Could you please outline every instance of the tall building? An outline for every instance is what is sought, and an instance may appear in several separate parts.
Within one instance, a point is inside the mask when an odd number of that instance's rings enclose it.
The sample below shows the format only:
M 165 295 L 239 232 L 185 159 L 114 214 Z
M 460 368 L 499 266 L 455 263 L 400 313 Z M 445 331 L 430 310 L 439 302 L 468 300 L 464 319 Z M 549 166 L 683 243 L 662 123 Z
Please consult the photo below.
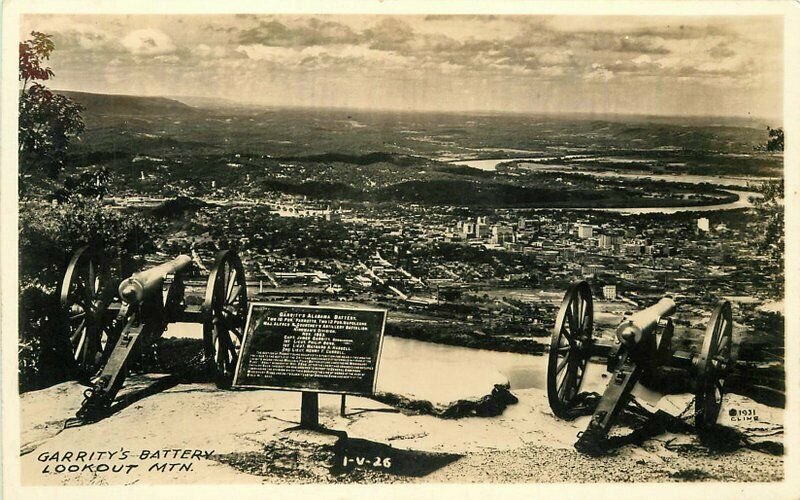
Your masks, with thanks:
M 485 238 L 492 235 L 492 228 L 487 224 L 486 217 L 477 217 L 474 222 L 469 220 L 456 222 L 456 232 L 466 239 L 473 238 Z
M 476 236 L 475 235 L 475 224 L 469 221 L 459 221 L 456 225 L 456 233 L 460 234 L 464 239 Z
M 593 237 L 593 226 L 586 224 L 578 224 L 578 237 L 581 239 L 587 239 Z
M 511 243 L 516 243 L 516 233 L 513 227 L 502 225 L 496 225 L 491 228 L 492 234 L 492 243 L 496 244 Z
M 616 287 L 616 285 L 605 285 L 602 290 L 603 294 L 603 297 L 607 300 L 612 300 L 616 299 L 617 292 Z
M 624 254 L 630 256 L 638 256 L 644 254 L 644 245 L 640 243 L 630 243 L 624 245 Z
M 702 217 L 704 218 L 699 218 L 697 221 L 697 226 L 698 230 L 705 232 L 709 232 L 710 230 L 710 222 L 708 218 Z
M 598 240 L 598 244 L 601 249 L 611 249 L 613 246 L 613 240 L 612 236 L 604 234 L 601 234 Z
M 476 224 L 476 236 L 480 238 L 485 238 L 491 235 L 491 228 L 485 222 L 485 216 L 484 218 L 479 218 L 479 220 Z M 484 219 L 482 223 L 480 219 Z

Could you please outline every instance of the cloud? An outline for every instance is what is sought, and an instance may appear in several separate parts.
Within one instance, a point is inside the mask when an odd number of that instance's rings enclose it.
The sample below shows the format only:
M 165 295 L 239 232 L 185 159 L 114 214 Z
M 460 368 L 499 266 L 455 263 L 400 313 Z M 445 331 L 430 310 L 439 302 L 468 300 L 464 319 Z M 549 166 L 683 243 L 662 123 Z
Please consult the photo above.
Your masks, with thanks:
M 236 52 L 243 53 L 250 59 L 258 61 L 267 61 L 282 64 L 295 64 L 300 58 L 301 52 L 306 49 L 298 49 L 278 46 L 274 46 L 258 44 L 250 44 L 248 45 L 241 45 L 236 48 Z
M 702 25 L 689 25 L 678 23 L 674 23 L 661 26 L 648 27 L 635 30 L 630 34 L 637 36 L 643 36 L 656 37 L 664 39 L 700 39 L 709 37 L 726 36 L 733 36 L 733 32 L 721 26 L 708 24 Z
M 643 55 L 668 55 L 670 51 L 663 39 L 651 33 L 615 32 L 603 30 L 561 31 L 550 26 L 542 19 L 517 20 L 512 36 L 498 37 L 484 32 L 480 38 L 461 36 L 456 39 L 441 32 L 432 31 L 401 17 L 381 17 L 379 21 L 359 29 L 326 19 L 310 18 L 291 20 L 286 18 L 262 20 L 254 27 L 239 32 L 237 52 L 251 59 L 278 63 L 308 70 L 329 67 L 337 60 L 344 64 L 351 62 L 367 62 L 373 67 L 404 67 L 412 61 L 425 65 L 424 69 L 445 74 L 468 73 L 484 73 L 547 78 L 584 74 L 593 60 L 606 63 L 604 68 L 591 70 L 590 78 L 610 79 L 614 71 L 634 72 L 638 69 L 646 69 L 648 73 L 659 69 L 655 63 L 642 61 L 628 62 L 622 67 L 611 67 L 614 60 L 597 53 L 618 54 L 615 58 L 626 60 Z M 347 55 L 336 45 L 352 47 L 361 51 L 365 48 L 376 51 Z M 427 17 L 427 21 L 452 22 L 457 18 Z M 211 49 L 199 48 L 194 53 L 208 58 Z M 465 19 L 458 16 L 459 25 Z M 301 49 L 318 47 L 310 51 Z M 473 20 L 487 21 L 481 17 Z
M 563 65 L 569 64 L 572 60 L 574 56 L 574 54 L 571 50 L 567 50 L 562 52 L 548 52 L 543 54 L 539 56 L 539 60 L 542 64 L 550 66 Z
M 727 58 L 735 55 L 736 53 L 732 50 L 724 43 L 721 43 L 711 48 L 708 52 L 712 57 L 716 59 Z
M 211 46 L 201 43 L 192 49 L 193 54 L 202 58 L 222 58 L 230 55 L 229 49 L 221 45 L 217 45 Z
M 108 50 L 121 47 L 116 43 L 113 36 L 105 30 L 91 24 L 83 23 L 75 23 L 70 25 L 66 29 L 56 30 L 53 31 L 53 39 L 57 49 L 62 50 L 76 49 L 81 50 Z
M 292 25 L 274 20 L 262 21 L 255 27 L 242 31 L 238 38 L 238 43 L 242 45 L 257 45 L 290 47 L 295 46 L 308 46 L 332 44 L 346 44 L 358 42 L 358 38 L 351 28 L 345 25 L 330 21 L 325 21 L 315 18 L 309 18 Z
M 545 77 L 560 77 L 566 73 L 566 68 L 563 66 L 543 66 L 538 70 L 541 75 Z
M 379 80 L 426 78 L 455 82 L 516 80 L 522 87 L 541 81 L 567 86 L 586 81 L 642 84 L 647 78 L 671 83 L 688 82 L 713 85 L 717 78 L 743 87 L 782 64 L 779 35 L 774 42 L 776 30 L 742 21 L 705 19 L 585 17 L 567 19 L 563 16 L 368 16 L 249 15 L 241 16 L 155 19 L 148 16 L 48 18 L 58 49 L 54 59 L 62 68 L 112 66 L 122 70 L 164 72 L 167 68 L 226 75 L 239 71 L 243 78 L 304 78 L 312 71 L 324 78 L 357 73 L 359 79 L 368 74 Z M 30 28 L 44 29 L 41 20 Z
M 153 58 L 156 61 L 170 64 L 178 62 L 181 58 L 179 56 L 172 54 L 174 55 L 165 55 L 157 56 Z
M 138 55 L 154 55 L 167 54 L 175 51 L 176 48 L 171 38 L 163 32 L 157 29 L 139 29 L 131 32 L 121 39 L 120 43 L 133 54 Z
M 594 32 L 580 32 L 569 38 L 569 40 L 575 47 L 592 50 L 647 54 L 668 54 L 670 51 L 662 45 L 662 40 L 656 37 L 631 35 L 625 35 L 602 31 Z
M 692 60 L 679 56 L 662 58 L 655 61 L 661 67 L 663 75 L 684 79 L 715 79 L 725 77 L 731 79 L 738 79 L 742 81 L 749 81 L 757 70 L 752 59 L 739 56 L 734 56 L 721 59 L 710 59 L 703 57 Z
M 601 64 L 595 63 L 591 65 L 589 72 L 584 73 L 583 78 L 590 81 L 606 81 L 610 80 L 614 77 L 614 73 Z
M 388 50 L 393 50 L 404 47 L 414 39 L 414 32 L 410 26 L 402 20 L 392 17 L 387 17 L 372 27 L 363 31 L 362 38 L 369 43 L 370 47 Z
M 362 45 L 337 45 L 327 46 L 319 45 L 304 47 L 285 47 L 254 44 L 252 45 L 241 45 L 236 48 L 236 52 L 246 55 L 249 59 L 271 63 L 287 68 L 291 67 L 309 70 L 313 69 L 332 68 L 339 70 L 360 69 L 367 67 L 381 67 L 385 69 L 399 69 L 411 67 L 414 63 L 414 59 L 389 51 L 378 50 Z

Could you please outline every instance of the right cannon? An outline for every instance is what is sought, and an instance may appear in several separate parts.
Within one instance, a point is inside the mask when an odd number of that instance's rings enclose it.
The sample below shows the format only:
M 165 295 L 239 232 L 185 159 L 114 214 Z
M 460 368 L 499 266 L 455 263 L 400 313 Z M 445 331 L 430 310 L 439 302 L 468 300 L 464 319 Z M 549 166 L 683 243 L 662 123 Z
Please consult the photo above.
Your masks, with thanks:
M 630 393 L 642 377 L 657 377 L 661 367 L 684 368 L 691 378 L 695 399 L 695 426 L 702 431 L 710 428 L 716 423 L 722 404 L 724 381 L 731 363 L 732 325 L 731 304 L 722 300 L 712 312 L 700 353 L 676 351 L 672 349 L 673 324 L 670 317 L 675 311 L 675 302 L 666 296 L 655 304 L 624 318 L 616 330 L 614 344 L 601 344 L 593 335 L 593 305 L 591 289 L 587 281 L 573 283 L 566 292 L 557 315 L 550 346 L 547 375 L 547 391 L 549 404 L 556 417 L 567 418 L 576 416 L 580 390 L 588 362 L 592 357 L 605 358 L 610 380 L 595 409 L 587 429 L 581 433 L 574 447 L 580 452 L 592 455 L 603 454 L 607 448 L 608 433 L 621 411 L 630 401 Z

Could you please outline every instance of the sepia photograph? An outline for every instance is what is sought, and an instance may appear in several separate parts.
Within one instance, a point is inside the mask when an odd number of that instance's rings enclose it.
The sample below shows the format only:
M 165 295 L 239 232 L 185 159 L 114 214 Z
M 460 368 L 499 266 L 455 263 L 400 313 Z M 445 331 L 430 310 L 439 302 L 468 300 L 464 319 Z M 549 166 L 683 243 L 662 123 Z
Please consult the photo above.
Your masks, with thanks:
M 782 11 L 584 11 L 565 13 L 494 11 L 487 1 L 483 12 L 371 9 L 349 12 L 315 4 L 316 10 L 237 11 L 91 9 L 17 9 L 4 17 L 4 111 L 16 116 L 4 124 L 3 190 L 3 273 L 4 487 L 34 488 L 44 486 L 213 486 L 460 484 L 529 484 L 531 496 L 544 483 L 758 483 L 780 494 L 787 480 L 784 426 L 798 423 L 787 408 L 787 288 L 784 155 L 788 21 Z

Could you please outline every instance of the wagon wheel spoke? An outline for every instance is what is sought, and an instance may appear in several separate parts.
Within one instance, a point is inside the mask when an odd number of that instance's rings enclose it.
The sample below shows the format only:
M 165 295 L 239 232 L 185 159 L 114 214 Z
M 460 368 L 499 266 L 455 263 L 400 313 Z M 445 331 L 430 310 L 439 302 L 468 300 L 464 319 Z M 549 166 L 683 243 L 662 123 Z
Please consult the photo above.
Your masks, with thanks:
M 230 272 L 225 274 L 226 281 L 224 289 L 225 289 L 225 293 L 224 297 L 226 298 L 226 302 L 231 297 L 231 293 L 233 288 L 236 284 L 236 270 L 231 268 Z
M 228 263 L 226 263 L 223 269 L 222 276 L 221 275 L 222 282 L 220 285 L 220 290 L 221 292 L 219 298 L 221 303 L 224 303 L 224 299 L 227 295 L 228 287 L 231 282 L 230 280 L 231 276 L 231 272 L 230 267 Z
M 578 337 L 581 333 L 580 324 L 582 301 L 579 294 L 573 301 L 571 305 L 571 315 L 573 322 L 571 325 L 574 324 L 575 328 L 574 332 L 574 336 Z
M 98 277 L 97 272 L 94 261 L 90 259 L 88 269 L 88 282 L 90 286 L 89 288 L 92 299 L 96 296 L 98 289 Z
M 562 381 L 558 391 L 558 395 L 560 400 L 564 401 L 568 399 L 568 394 L 573 383 L 575 375 L 572 370 L 567 370 L 565 375 Z
M 588 307 L 586 307 L 581 318 L 580 328 L 582 333 L 586 333 L 589 329 L 591 321 L 590 311 Z
M 718 340 L 720 337 L 720 333 L 722 330 L 722 325 L 723 321 L 719 321 L 714 325 L 713 334 L 713 338 Z
M 83 328 L 77 332 L 74 340 L 73 341 L 75 344 L 74 352 L 73 354 L 75 359 L 79 361 L 82 355 L 85 343 L 86 337 L 86 330 L 87 329 Z
M 229 332 L 227 336 L 228 345 L 231 356 L 232 365 L 235 366 L 235 362 L 238 358 L 238 350 L 240 346 L 237 341 L 239 339 L 230 334 L 234 332 Z
M 231 305 L 237 304 L 240 298 L 240 294 L 242 287 L 237 284 L 230 287 L 228 294 L 226 297 L 226 304 Z
M 85 311 L 88 307 L 91 303 L 90 297 L 86 287 L 84 281 L 78 276 L 75 283 L 75 294 L 74 299 L 75 303 L 81 306 Z
M 85 329 L 86 325 L 86 319 L 83 319 L 78 325 L 75 329 L 70 338 L 71 342 L 75 342 L 79 334 Z
M 573 310 L 572 303 L 568 308 L 566 313 L 569 326 L 569 331 L 570 333 L 569 338 L 571 341 L 579 335 L 579 331 L 577 325 L 575 316 Z
M 221 350 L 227 354 L 232 352 L 234 348 L 231 340 L 230 333 L 227 329 L 222 329 L 218 336 L 222 342 L 222 346 Z M 226 360 L 230 359 L 226 355 Z
M 570 355 L 568 355 L 564 357 L 564 358 L 558 365 L 555 372 L 560 374 L 562 370 L 566 367 L 570 359 Z
M 217 348 L 216 353 L 219 365 L 227 370 L 229 366 L 230 362 L 229 354 L 232 349 L 230 337 L 226 329 L 218 326 L 215 329 L 215 335 Z
M 93 359 L 90 359 L 91 347 L 94 342 L 92 329 L 87 326 L 79 342 L 78 352 L 79 354 L 79 362 L 83 364 L 83 366 L 87 367 L 91 366 Z

